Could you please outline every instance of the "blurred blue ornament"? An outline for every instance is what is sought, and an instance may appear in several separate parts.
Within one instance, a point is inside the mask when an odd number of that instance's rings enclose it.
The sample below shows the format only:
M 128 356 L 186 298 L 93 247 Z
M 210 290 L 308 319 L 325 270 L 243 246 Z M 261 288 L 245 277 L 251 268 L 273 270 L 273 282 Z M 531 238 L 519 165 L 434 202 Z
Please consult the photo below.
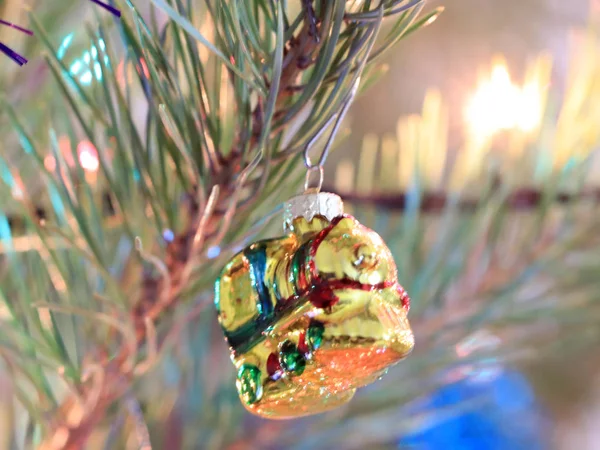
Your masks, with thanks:
M 219 246 L 211 246 L 207 251 L 207 255 L 209 259 L 213 259 L 219 256 L 221 252 L 221 250 Z
M 498 370 L 491 376 L 481 377 L 481 373 L 472 374 L 460 380 L 441 387 L 425 400 L 409 408 L 409 412 L 412 416 L 421 414 L 428 418 L 417 430 L 402 437 L 397 444 L 400 449 L 423 450 L 451 449 L 464 450 L 541 450 L 546 448 L 544 437 L 544 419 L 528 381 L 518 372 L 511 370 Z

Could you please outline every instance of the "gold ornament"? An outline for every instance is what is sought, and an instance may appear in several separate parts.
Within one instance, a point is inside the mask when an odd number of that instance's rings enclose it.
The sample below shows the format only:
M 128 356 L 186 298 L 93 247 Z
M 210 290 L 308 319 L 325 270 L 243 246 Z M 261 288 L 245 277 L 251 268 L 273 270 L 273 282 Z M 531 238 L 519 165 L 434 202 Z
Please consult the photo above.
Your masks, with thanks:
M 379 236 L 349 215 L 343 215 L 341 199 L 334 194 L 314 193 L 296 197 L 288 202 L 285 223 L 288 234 L 284 237 L 256 242 L 239 253 L 226 265 L 216 283 L 216 304 L 219 320 L 230 347 L 232 360 L 237 370 L 237 390 L 245 408 L 258 415 L 276 419 L 291 418 L 323 412 L 348 402 L 358 388 L 374 381 L 384 374 L 387 368 L 407 356 L 414 346 L 414 338 L 407 319 L 409 298 L 397 281 L 397 270 L 390 251 Z

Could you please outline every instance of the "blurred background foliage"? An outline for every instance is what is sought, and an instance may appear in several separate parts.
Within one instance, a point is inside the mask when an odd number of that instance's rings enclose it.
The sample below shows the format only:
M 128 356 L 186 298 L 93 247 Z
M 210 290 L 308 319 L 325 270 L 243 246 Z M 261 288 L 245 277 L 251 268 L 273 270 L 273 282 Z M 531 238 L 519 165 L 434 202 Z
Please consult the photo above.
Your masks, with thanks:
M 514 80 L 523 81 L 528 64 L 543 52 L 552 56 L 551 101 L 553 105 L 560 104 L 572 67 L 574 50 L 580 49 L 590 21 L 590 9 L 597 9 L 597 2 L 584 0 L 565 2 L 552 0 L 508 1 L 457 0 L 450 2 L 438 2 L 445 5 L 445 11 L 432 27 L 425 28 L 412 38 L 409 45 L 398 48 L 384 59 L 391 73 L 371 88 L 368 96 L 359 97 L 351 113 L 353 136 L 375 133 L 381 136 L 392 134 L 395 139 L 398 116 L 419 113 L 426 93 L 433 87 L 440 91 L 448 111 L 449 147 L 455 149 L 461 146 L 464 127 L 464 108 L 467 100 L 474 90 L 481 70 L 488 70 L 495 55 L 503 54 Z M 589 347 L 581 349 L 572 348 L 565 351 L 547 353 L 540 359 L 531 358 L 520 362 L 519 367 L 525 369 L 538 397 L 553 420 L 552 427 L 545 429 L 551 437 L 551 448 L 596 449 L 598 438 L 594 425 L 600 417 L 597 376 L 600 369 L 600 360 Z M 330 159 L 330 168 L 332 177 L 340 161 L 346 160 L 346 151 L 360 152 L 361 139 L 352 138 L 345 141 L 344 152 L 335 152 Z M 588 181 L 589 186 L 598 186 L 597 162 Z M 581 220 L 586 221 L 597 207 L 591 204 Z M 498 448 L 519 448 L 507 445 Z

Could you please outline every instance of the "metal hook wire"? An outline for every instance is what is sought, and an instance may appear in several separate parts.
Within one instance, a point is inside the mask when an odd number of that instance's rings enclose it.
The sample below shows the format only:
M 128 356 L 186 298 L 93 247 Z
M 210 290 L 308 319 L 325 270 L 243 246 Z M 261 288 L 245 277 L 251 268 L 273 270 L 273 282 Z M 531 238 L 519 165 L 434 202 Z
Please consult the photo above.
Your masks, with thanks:
M 327 158 L 335 137 L 357 93 L 362 74 L 373 46 L 380 27 L 383 16 L 383 5 L 379 4 L 377 21 L 371 26 L 372 30 L 372 37 L 371 41 L 367 46 L 365 55 L 357 68 L 357 75 L 351 89 L 344 100 L 340 112 L 331 116 L 326 125 L 309 140 L 304 149 L 304 162 L 307 169 L 305 180 L 305 192 L 319 192 L 323 183 L 323 167 Z M 319 158 L 317 162 L 313 163 L 309 153 L 315 143 L 329 126 L 333 120 L 334 124 Z M 318 177 L 315 183 L 314 176 L 317 172 Z
M 324 170 L 322 166 L 316 166 L 308 168 L 305 179 L 304 187 L 305 193 L 316 193 L 320 192 L 324 179 Z M 318 177 L 315 181 L 312 175 L 316 173 Z
M 320 132 L 316 134 L 308 141 L 304 150 L 304 160 L 307 171 L 305 181 L 305 192 L 314 191 L 319 192 L 322 186 L 324 174 L 323 167 L 327 158 L 335 137 L 348 110 L 353 101 L 357 92 L 360 81 L 360 77 L 358 77 L 344 102 L 341 110 L 337 115 L 333 115 L 325 127 L 322 128 Z M 333 128 L 327 139 L 327 141 L 316 164 L 312 162 L 309 152 L 315 143 L 333 120 L 334 122 Z M 315 184 L 314 177 L 315 172 L 319 175 Z
M 332 116 L 326 126 L 322 128 L 321 132 L 316 134 L 308 141 L 304 150 L 304 158 L 306 169 L 311 169 L 323 166 L 327 158 L 334 139 L 349 108 L 350 107 L 358 89 L 358 86 L 360 82 L 360 77 L 358 77 L 343 104 L 341 111 L 337 114 Z M 335 120 L 333 128 L 316 164 L 312 163 L 309 153 L 314 144 L 321 136 L 324 131 L 334 119 Z

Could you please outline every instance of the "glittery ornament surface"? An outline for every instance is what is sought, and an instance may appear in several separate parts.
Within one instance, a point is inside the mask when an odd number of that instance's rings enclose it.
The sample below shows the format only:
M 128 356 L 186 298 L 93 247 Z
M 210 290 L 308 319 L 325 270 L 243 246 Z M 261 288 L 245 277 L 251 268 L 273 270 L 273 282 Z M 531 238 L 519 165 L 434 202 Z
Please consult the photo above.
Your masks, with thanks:
M 377 234 L 360 224 L 352 216 L 342 215 L 329 220 L 322 215 L 310 219 L 296 217 L 288 226 L 290 233 L 282 238 L 256 242 L 238 254 L 226 265 L 216 284 L 216 304 L 219 320 L 231 349 L 232 360 L 237 369 L 237 388 L 242 402 L 252 413 L 271 418 L 289 418 L 323 412 L 348 402 L 358 388 L 372 382 L 385 373 L 386 369 L 406 356 L 413 349 L 414 339 L 407 318 L 409 303 L 408 296 L 398 283 L 395 264 L 389 250 Z

